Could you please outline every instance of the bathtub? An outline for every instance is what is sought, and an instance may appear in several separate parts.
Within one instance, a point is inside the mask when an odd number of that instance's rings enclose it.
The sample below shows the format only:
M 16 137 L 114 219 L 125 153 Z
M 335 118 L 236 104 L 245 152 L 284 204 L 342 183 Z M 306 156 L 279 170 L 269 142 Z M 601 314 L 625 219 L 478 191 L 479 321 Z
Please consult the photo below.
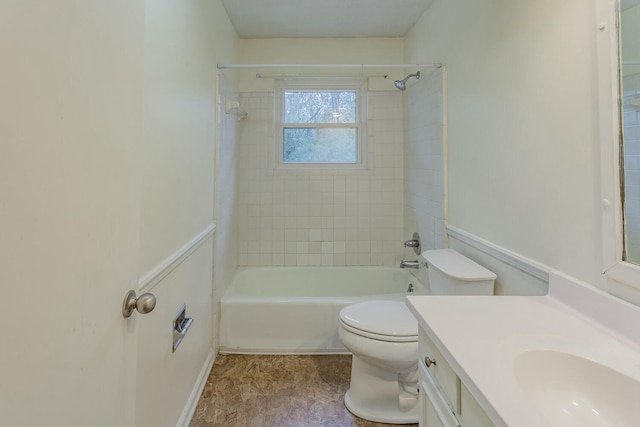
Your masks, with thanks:
M 227 353 L 283 354 L 306 354 L 347 353 L 338 336 L 339 312 L 343 307 L 356 302 L 379 299 L 402 299 L 409 293 L 426 293 L 425 287 L 409 271 L 397 268 L 383 267 L 251 267 L 239 269 L 221 301 L 220 340 L 220 352 Z

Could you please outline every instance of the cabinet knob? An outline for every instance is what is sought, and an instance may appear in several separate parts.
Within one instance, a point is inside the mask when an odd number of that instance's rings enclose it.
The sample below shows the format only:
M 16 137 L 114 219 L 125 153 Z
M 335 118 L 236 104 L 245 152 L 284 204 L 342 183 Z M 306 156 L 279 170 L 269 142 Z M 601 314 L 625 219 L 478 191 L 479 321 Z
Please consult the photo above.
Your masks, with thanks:
M 427 357 L 424 358 L 425 365 L 428 367 L 430 367 L 432 365 L 436 365 L 436 360 L 431 358 L 427 356 Z

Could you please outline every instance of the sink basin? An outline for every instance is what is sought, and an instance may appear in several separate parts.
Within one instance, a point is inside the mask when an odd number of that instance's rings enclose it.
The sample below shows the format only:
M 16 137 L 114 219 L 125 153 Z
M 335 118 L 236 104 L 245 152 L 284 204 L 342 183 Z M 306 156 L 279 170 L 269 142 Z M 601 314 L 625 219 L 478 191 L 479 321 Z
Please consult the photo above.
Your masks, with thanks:
M 514 372 L 518 385 L 535 408 L 554 426 L 571 427 L 631 427 L 640 425 L 640 382 L 603 365 L 571 354 L 547 350 L 533 350 L 520 353 L 514 360 Z

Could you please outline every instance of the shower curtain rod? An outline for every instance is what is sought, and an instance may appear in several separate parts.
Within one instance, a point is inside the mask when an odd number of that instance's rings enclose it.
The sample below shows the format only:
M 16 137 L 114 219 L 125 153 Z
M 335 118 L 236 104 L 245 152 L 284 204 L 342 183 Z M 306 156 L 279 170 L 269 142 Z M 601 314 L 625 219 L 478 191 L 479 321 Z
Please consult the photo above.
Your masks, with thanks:
M 325 78 L 329 77 L 334 78 L 348 78 L 359 77 L 361 76 L 344 74 L 340 75 L 314 74 L 290 73 L 256 73 L 255 77 L 259 79 L 298 78 Z M 373 78 L 388 78 L 389 74 L 367 74 L 360 77 Z
M 443 64 L 437 63 L 431 64 L 218 64 L 216 68 L 221 69 L 257 68 L 411 68 L 416 67 L 421 68 L 425 67 L 430 68 L 441 68 Z

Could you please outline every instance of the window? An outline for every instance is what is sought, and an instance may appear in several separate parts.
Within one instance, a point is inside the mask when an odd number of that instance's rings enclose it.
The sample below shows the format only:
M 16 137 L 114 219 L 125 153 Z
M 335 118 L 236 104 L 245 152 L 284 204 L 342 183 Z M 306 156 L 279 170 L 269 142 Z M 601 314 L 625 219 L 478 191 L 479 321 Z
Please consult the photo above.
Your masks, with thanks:
M 361 101 L 362 83 L 343 83 L 311 84 L 304 82 L 282 82 L 278 83 L 277 98 L 277 114 L 276 151 L 277 167 L 317 167 L 323 165 L 346 167 L 365 167 L 363 156 L 365 136 L 363 102 Z
M 621 64 L 618 27 L 617 23 L 620 3 L 603 0 L 597 0 L 596 5 L 597 22 L 605 23 L 598 33 L 597 43 L 598 47 L 599 123 L 601 143 L 600 157 L 601 161 L 602 238 L 603 250 L 603 276 L 605 280 L 602 285 L 610 293 L 640 306 L 640 263 L 634 264 L 625 259 L 624 253 L 623 214 L 622 192 L 624 179 L 619 173 L 622 169 L 621 154 L 623 150 L 621 138 L 622 111 L 620 107 L 624 105 L 621 98 L 620 81 Z

